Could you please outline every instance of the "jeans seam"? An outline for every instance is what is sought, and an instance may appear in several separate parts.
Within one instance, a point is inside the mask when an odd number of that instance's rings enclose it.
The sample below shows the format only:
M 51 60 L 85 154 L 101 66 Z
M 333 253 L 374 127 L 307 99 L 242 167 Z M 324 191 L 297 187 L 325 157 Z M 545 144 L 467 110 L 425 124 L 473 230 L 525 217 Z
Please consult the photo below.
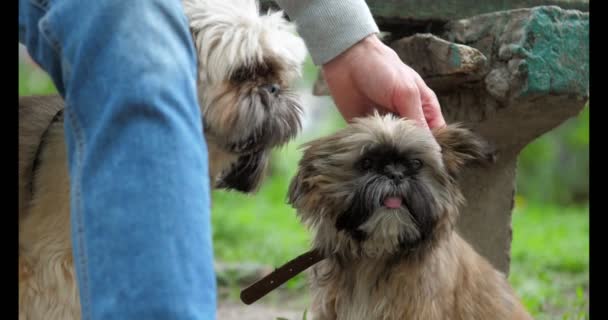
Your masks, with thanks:
M 73 190 L 72 194 L 74 198 L 72 211 L 75 231 L 74 233 L 75 239 L 72 241 L 77 242 L 79 250 L 77 250 L 79 259 L 75 259 L 79 265 L 81 274 L 79 286 L 81 290 L 81 316 L 83 320 L 91 319 L 90 306 L 90 295 L 88 285 L 88 271 L 86 267 L 88 259 L 86 252 L 84 234 L 82 227 L 84 225 L 83 220 L 82 211 L 83 211 L 80 181 L 82 176 L 82 164 L 84 145 L 84 135 L 82 129 L 75 113 L 68 106 L 66 101 L 66 113 L 72 127 L 75 143 L 74 154 L 75 152 L 75 168 L 72 186 Z
M 49 1 L 47 0 L 30 0 L 30 3 L 35 6 L 44 11 L 47 11 L 48 9 L 48 5 Z
M 49 0 L 30 0 L 30 4 L 44 12 L 38 22 L 38 25 L 41 30 L 40 34 L 50 45 L 57 54 L 59 54 L 61 47 L 59 43 L 52 34 L 51 30 L 48 24 L 47 18 L 49 9 Z
M 59 43 L 52 34 L 52 32 L 48 24 L 48 18 L 46 15 L 40 19 L 39 23 L 40 31 L 41 36 L 46 40 L 58 56 L 60 56 L 61 50 L 61 46 Z

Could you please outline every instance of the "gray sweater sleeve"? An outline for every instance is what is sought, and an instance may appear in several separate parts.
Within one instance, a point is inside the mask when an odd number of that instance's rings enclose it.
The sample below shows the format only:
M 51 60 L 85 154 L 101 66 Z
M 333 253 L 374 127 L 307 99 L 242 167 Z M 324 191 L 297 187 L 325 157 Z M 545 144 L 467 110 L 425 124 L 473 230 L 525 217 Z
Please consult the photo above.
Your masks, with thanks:
M 313 61 L 317 65 L 324 64 L 370 34 L 380 32 L 368 7 L 364 0 L 274 0 L 297 25 L 298 32 L 304 39 Z

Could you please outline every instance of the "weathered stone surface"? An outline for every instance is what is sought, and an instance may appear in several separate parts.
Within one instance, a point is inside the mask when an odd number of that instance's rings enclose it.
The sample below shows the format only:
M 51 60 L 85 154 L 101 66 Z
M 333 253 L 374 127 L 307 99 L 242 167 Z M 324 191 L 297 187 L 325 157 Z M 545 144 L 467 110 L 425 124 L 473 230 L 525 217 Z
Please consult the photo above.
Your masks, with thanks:
M 450 41 L 475 47 L 488 56 L 493 55 L 493 63 L 502 67 L 505 73 L 504 77 L 510 78 L 510 83 L 518 85 L 510 88 L 500 100 L 510 99 L 514 97 L 543 94 L 574 94 L 586 97 L 588 93 L 589 14 L 574 10 L 564 10 L 554 6 L 548 6 L 494 13 L 448 23 L 446 30 L 442 37 Z
M 403 38 L 392 43 L 392 47 L 403 61 L 416 70 L 425 80 L 428 85 L 434 88 L 453 87 L 454 85 L 481 79 L 487 71 L 486 70 L 487 59 L 480 51 L 472 47 L 453 43 L 439 38 L 431 34 L 419 34 L 412 36 Z
M 524 8 L 555 5 L 565 9 L 572 9 L 583 11 L 589 11 L 589 0 L 512 0 L 508 1 L 500 0 L 487 0 L 483 1 L 473 0 L 366 0 L 368 5 L 379 27 L 384 31 L 397 31 L 405 26 L 414 29 L 418 32 L 429 32 L 436 27 L 440 27 L 445 22 L 493 12 Z M 270 7 L 278 8 L 273 0 L 261 0 L 263 9 Z
M 563 10 L 557 7 L 538 7 L 489 14 L 449 23 L 442 38 L 479 49 L 488 59 L 490 70 L 482 81 L 448 89 L 436 89 L 446 120 L 465 122 L 496 146 L 500 152 L 498 165 L 488 169 L 477 168 L 468 170 L 462 180 L 463 189 L 468 203 L 457 226 L 464 237 L 470 241 L 477 250 L 501 270 L 508 272 L 510 259 L 511 227 L 511 215 L 515 185 L 517 157 L 522 148 L 544 133 L 549 131 L 581 111 L 588 97 L 588 14 L 573 10 Z
M 471 243 L 482 255 L 486 257 L 498 268 L 508 274 L 510 261 L 511 225 L 511 215 L 514 200 L 517 157 L 523 147 L 541 135 L 553 129 L 569 118 L 577 115 L 584 106 L 584 102 L 564 96 L 548 96 L 544 98 L 517 101 L 517 110 L 509 110 L 508 107 L 495 113 L 492 117 L 477 123 L 463 120 L 499 149 L 498 163 L 489 169 L 477 168 L 468 169 L 463 176 L 461 183 L 467 202 L 458 224 L 461 235 Z M 457 96 L 439 98 L 443 108 L 458 107 Z M 456 121 L 449 117 L 447 121 Z
M 565 11 L 553 6 L 497 13 L 451 23 L 451 28 L 443 36 L 448 39 L 478 48 L 489 60 L 490 70 L 481 82 L 458 86 L 444 90 L 436 89 L 445 103 L 444 116 L 455 121 L 465 121 L 482 122 L 501 118 L 508 114 L 537 112 L 529 109 L 537 105 L 540 110 L 543 102 L 548 101 L 565 103 L 569 101 L 581 108 L 588 97 L 588 15 L 575 11 Z M 538 133 L 518 130 L 501 138 L 500 142 L 513 148 L 521 148 Z M 546 127 L 552 115 L 558 115 L 561 108 L 572 109 L 556 105 L 553 109 L 538 113 L 546 115 L 541 118 L 521 119 L 520 124 L 530 120 L 529 125 L 535 127 Z
M 588 11 L 589 0 L 512 0 L 508 1 L 498 0 L 488 0 L 484 1 L 472 0 L 367 0 L 368 5 L 379 24 L 386 24 L 411 20 L 434 20 L 447 21 L 466 18 L 472 16 L 501 11 L 540 6 L 548 6 L 552 5 L 559 6 L 565 9 L 574 9 L 582 11 Z
M 486 58 L 485 67 L 469 81 L 450 81 L 437 84 L 432 73 L 421 67 L 431 65 L 435 71 L 455 70 L 444 52 L 445 42 L 433 40 L 441 45 L 437 53 L 424 53 L 425 47 L 420 48 L 420 40 L 413 41 L 416 36 L 390 43 L 405 61 L 421 75 L 437 95 L 447 122 L 462 122 L 492 143 L 498 149 L 498 162 L 490 168 L 472 168 L 467 170 L 460 181 L 467 201 L 458 224 L 459 231 L 479 252 L 505 273 L 509 272 L 511 235 L 511 214 L 514 198 L 517 157 L 522 148 L 541 135 L 549 131 L 580 112 L 588 98 L 589 14 L 574 10 L 566 10 L 553 6 L 496 12 L 447 23 L 444 31 L 439 36 L 449 43 L 448 47 L 474 48 Z M 320 83 L 316 88 L 324 88 Z

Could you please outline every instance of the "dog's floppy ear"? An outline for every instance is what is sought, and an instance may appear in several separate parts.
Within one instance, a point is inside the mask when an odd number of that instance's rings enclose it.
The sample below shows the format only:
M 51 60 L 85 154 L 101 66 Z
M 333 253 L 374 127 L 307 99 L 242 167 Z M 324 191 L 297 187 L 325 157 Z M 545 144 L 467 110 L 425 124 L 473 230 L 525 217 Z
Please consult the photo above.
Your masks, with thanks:
M 304 196 L 312 190 L 312 186 L 308 180 L 311 175 L 312 171 L 310 166 L 304 165 L 303 167 L 301 161 L 299 166 L 295 175 L 292 179 L 289 186 L 288 190 L 287 199 L 287 203 L 291 205 L 296 208 L 301 206 Z
M 305 209 L 310 212 L 316 211 L 324 207 L 325 194 L 322 190 L 327 184 L 328 180 L 323 174 L 323 172 L 334 170 L 336 164 L 331 161 L 332 155 L 336 154 L 336 149 L 344 147 L 342 140 L 353 133 L 347 130 L 342 130 L 337 133 L 310 141 L 303 144 L 298 148 L 304 152 L 299 162 L 297 171 L 290 184 L 287 197 L 287 203 L 298 209 Z
M 449 174 L 456 177 L 460 171 L 467 165 L 480 165 L 494 163 L 496 160 L 496 150 L 492 147 L 482 138 L 460 124 L 451 124 L 444 127 L 433 130 L 433 133 L 442 150 L 443 160 Z
M 303 154 L 298 164 L 297 172 L 292 179 L 288 188 L 287 201 L 288 204 L 295 208 L 303 208 L 317 205 L 320 201 L 319 197 L 320 195 L 316 192 L 311 192 L 315 187 L 315 181 L 319 174 L 318 170 L 315 167 L 314 155 L 317 154 L 317 149 L 324 144 L 313 141 L 300 146 L 303 148 Z
M 228 171 L 222 175 L 216 187 L 221 189 L 234 190 L 246 193 L 255 193 L 259 187 L 265 175 L 269 157 L 268 151 L 262 151 L 256 153 L 240 156 Z

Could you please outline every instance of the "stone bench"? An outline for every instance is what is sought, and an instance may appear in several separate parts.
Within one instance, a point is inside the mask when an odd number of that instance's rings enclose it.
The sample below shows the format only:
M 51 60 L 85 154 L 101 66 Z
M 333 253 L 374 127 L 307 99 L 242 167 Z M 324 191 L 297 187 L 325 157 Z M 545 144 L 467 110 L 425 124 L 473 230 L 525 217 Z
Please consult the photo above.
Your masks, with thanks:
M 588 100 L 589 48 L 588 36 L 589 26 L 588 1 L 557 0 L 475 1 L 392 0 L 388 1 L 367 1 L 381 30 L 387 33 L 383 40 L 399 54 L 402 60 L 418 72 L 438 96 L 447 122 L 462 122 L 489 140 L 498 149 L 498 162 L 490 168 L 469 169 L 463 176 L 462 183 L 467 202 L 458 224 L 459 231 L 475 248 L 498 268 L 508 275 L 510 262 L 511 230 L 511 214 L 514 204 L 517 158 L 521 150 L 532 141 L 580 112 Z M 320 73 L 313 89 L 314 95 L 329 95 Z M 272 2 L 266 1 L 265 6 L 272 6 Z

